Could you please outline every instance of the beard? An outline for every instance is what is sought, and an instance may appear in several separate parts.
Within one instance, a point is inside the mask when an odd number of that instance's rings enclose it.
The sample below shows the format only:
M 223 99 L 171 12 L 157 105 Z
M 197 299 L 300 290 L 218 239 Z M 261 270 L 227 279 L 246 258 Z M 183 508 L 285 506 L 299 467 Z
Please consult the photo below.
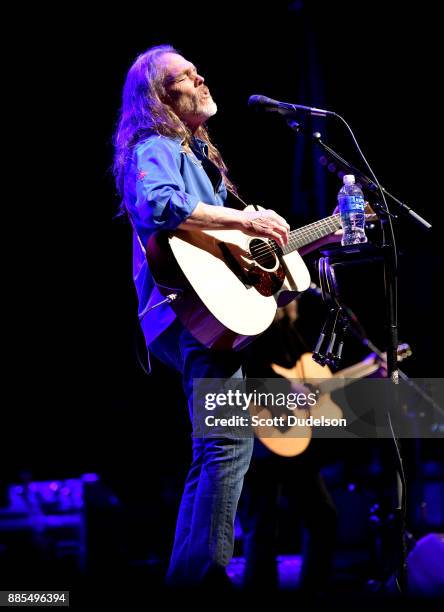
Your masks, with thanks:
M 211 96 L 205 100 L 198 109 L 200 113 L 205 115 L 209 118 L 217 113 L 217 106 L 213 99 L 212 100 Z
M 183 120 L 195 119 L 197 118 L 203 122 L 217 113 L 217 106 L 210 94 L 209 91 L 205 91 L 205 95 L 197 93 L 191 96 L 182 96 L 176 100 L 175 109 L 176 114 Z

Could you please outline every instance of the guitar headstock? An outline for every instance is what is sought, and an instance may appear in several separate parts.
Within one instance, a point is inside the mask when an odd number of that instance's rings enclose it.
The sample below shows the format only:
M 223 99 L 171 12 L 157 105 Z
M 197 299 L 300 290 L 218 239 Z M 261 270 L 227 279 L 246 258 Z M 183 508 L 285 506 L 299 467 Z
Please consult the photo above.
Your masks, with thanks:
M 379 364 L 380 370 L 384 377 L 387 373 L 387 355 L 385 351 L 379 358 L 375 353 L 371 353 L 366 359 L 368 363 L 372 363 Z M 412 355 L 412 351 L 410 345 L 407 343 L 403 343 L 398 345 L 397 352 L 397 362 L 401 362 Z
M 407 343 L 403 343 L 399 345 L 398 344 L 397 355 L 397 362 L 401 362 L 412 355 L 412 351 L 410 345 Z

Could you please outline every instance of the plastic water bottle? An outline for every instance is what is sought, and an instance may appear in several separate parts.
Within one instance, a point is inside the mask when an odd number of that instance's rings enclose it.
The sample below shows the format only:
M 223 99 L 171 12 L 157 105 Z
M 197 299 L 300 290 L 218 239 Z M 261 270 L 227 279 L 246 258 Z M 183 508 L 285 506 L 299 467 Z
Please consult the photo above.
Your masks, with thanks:
M 368 242 L 365 233 L 365 203 L 363 193 L 360 187 L 355 184 L 355 175 L 344 175 L 343 180 L 343 185 L 338 194 L 338 202 L 342 228 L 343 228 L 343 236 L 340 243 L 344 246 Z

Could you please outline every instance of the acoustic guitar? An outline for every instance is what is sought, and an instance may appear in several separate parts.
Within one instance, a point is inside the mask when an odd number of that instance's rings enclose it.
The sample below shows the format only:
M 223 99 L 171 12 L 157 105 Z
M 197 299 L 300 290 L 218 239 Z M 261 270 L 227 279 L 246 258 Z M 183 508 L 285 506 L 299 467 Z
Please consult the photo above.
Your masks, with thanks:
M 171 306 L 184 325 L 196 339 L 209 348 L 220 349 L 240 349 L 267 329 L 271 324 L 278 308 L 286 305 L 310 286 L 310 275 L 298 249 L 333 233 L 341 227 L 339 215 L 336 214 L 290 232 L 288 245 L 281 249 L 275 241 L 258 237 L 252 237 L 238 230 L 206 230 L 163 232 L 156 232 L 151 236 L 147 246 L 147 258 L 149 267 L 159 291 L 167 298 L 174 295 Z M 247 206 L 245 210 L 255 210 L 253 206 Z
M 296 380 L 302 384 L 306 379 L 317 388 L 318 395 L 316 404 L 309 409 L 297 409 L 301 417 L 313 416 L 313 418 L 319 418 L 323 416 L 330 419 L 340 419 L 343 415 L 340 406 L 333 401 L 330 394 L 336 390 L 343 388 L 359 379 L 372 375 L 385 366 L 384 362 L 373 353 L 362 361 L 333 374 L 327 366 L 321 366 L 313 360 L 311 353 L 304 353 L 292 368 L 285 368 L 275 364 L 271 366 L 274 372 L 285 379 Z M 278 455 L 285 457 L 297 456 L 306 450 L 312 438 L 312 427 L 293 425 L 282 428 L 266 425 L 262 425 L 253 428 L 256 436 L 269 450 Z M 250 415 L 256 415 L 261 419 L 268 419 L 273 416 L 270 409 L 251 404 L 249 408 Z M 410 356 L 412 352 L 408 344 L 400 344 L 397 353 L 398 362 Z

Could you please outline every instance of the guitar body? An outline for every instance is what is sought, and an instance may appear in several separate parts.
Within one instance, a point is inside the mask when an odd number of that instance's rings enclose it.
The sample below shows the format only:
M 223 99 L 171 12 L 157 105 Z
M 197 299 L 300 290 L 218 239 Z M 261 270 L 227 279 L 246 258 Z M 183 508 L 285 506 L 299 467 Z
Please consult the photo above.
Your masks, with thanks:
M 295 379 L 302 384 L 304 380 L 319 388 L 327 379 L 338 378 L 331 371 L 328 366 L 322 366 L 313 360 L 312 353 L 304 353 L 292 368 L 288 369 L 275 364 L 271 366 L 275 373 L 287 379 Z M 340 407 L 331 398 L 330 393 L 324 393 L 320 395 L 316 405 L 310 408 L 309 414 L 316 418 L 323 416 L 326 418 L 335 419 L 342 418 L 343 413 Z
M 170 304 L 182 322 L 197 340 L 209 348 L 220 349 L 240 349 L 267 329 L 272 323 L 278 306 L 284 306 L 310 286 L 310 276 L 308 270 L 297 250 L 285 255 L 278 255 L 267 240 L 249 236 L 238 230 L 210 230 L 190 231 L 178 230 L 173 233 L 157 232 L 150 239 L 147 249 L 148 263 L 154 279 L 161 293 L 165 296 L 178 291 L 179 297 Z M 256 210 L 250 206 L 245 210 Z
M 285 457 L 294 457 L 304 452 L 310 443 L 312 436 L 312 429 L 308 426 L 292 426 L 286 429 L 282 430 L 272 426 L 259 426 L 254 428 L 255 434 L 266 447 L 275 454 Z M 334 377 L 331 371 L 327 366 L 323 367 L 314 361 L 311 353 L 304 353 L 292 368 L 285 368 L 276 364 L 271 365 L 273 371 L 281 377 L 302 383 L 306 380 L 318 386 L 325 380 Z M 333 402 L 329 393 L 325 393 L 320 395 L 316 405 L 308 410 L 299 409 L 297 414 L 303 419 L 311 415 L 316 418 L 323 416 L 327 418 L 342 418 L 342 409 Z M 253 405 L 250 408 L 250 414 L 254 414 L 260 417 L 272 417 L 271 410 Z
M 322 366 L 313 360 L 311 353 L 304 353 L 292 368 L 285 368 L 273 363 L 271 367 L 276 374 L 282 377 L 304 385 L 304 381 L 318 389 L 319 393 L 316 405 L 307 410 L 299 410 L 298 414 L 302 417 L 312 416 L 318 418 L 340 419 L 343 415 L 341 408 L 331 399 L 331 392 L 343 388 L 357 380 L 370 376 L 377 372 L 387 364 L 373 353 L 362 361 L 339 371 L 333 374 L 327 366 Z M 255 427 L 255 434 L 268 449 L 278 455 L 285 457 L 297 456 L 306 450 L 312 438 L 312 432 L 311 427 L 293 425 L 283 430 L 273 426 L 268 427 Z M 397 347 L 397 361 L 399 362 L 413 354 L 410 347 L 406 342 Z M 250 414 L 262 417 L 272 417 L 271 411 L 262 407 L 251 404 L 249 408 Z

